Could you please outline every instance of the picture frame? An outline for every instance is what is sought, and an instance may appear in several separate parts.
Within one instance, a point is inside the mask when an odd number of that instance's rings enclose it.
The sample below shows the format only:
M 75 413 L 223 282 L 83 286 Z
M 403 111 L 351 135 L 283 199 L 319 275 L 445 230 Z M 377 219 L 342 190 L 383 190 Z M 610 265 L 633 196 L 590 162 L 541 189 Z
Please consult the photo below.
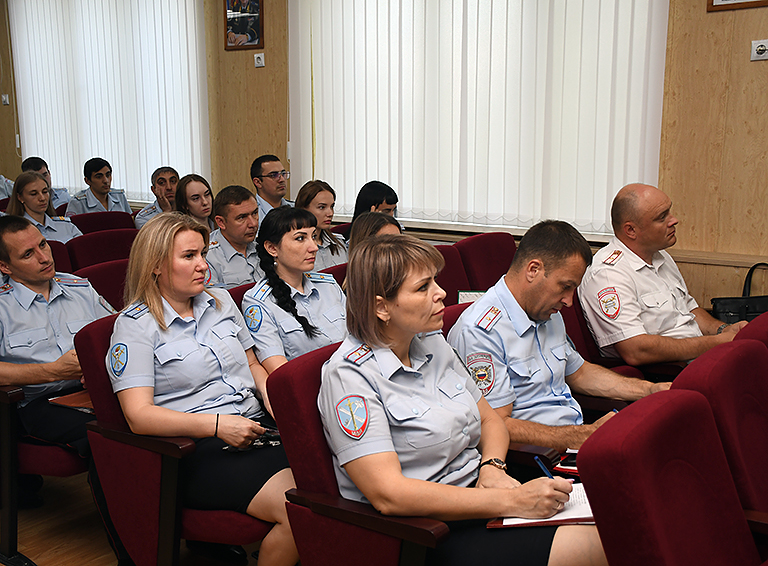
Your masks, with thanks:
M 224 46 L 225 50 L 264 49 L 264 25 L 263 0 L 223 0 L 225 20 Z
M 707 11 L 710 12 L 748 8 L 763 7 L 768 6 L 768 0 L 707 0 Z

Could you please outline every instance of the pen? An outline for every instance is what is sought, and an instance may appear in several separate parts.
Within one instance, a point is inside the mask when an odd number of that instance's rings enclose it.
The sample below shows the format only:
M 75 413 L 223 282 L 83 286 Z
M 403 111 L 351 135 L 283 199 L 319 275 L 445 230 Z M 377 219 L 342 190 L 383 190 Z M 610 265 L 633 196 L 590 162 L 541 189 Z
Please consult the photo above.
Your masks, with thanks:
M 534 459 L 538 465 L 546 475 L 549 479 L 554 479 L 552 475 L 548 469 L 543 463 L 538 456 L 534 456 Z
M 619 413 L 619 410 L 615 408 L 614 408 L 611 410 L 615 413 Z

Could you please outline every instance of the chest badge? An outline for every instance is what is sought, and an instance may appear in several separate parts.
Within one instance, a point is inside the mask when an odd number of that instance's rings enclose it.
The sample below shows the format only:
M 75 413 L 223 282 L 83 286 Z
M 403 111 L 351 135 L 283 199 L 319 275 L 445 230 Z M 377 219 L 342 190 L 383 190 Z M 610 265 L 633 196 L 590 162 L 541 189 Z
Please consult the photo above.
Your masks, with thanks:
M 256 305 L 252 305 L 246 309 L 244 313 L 244 317 L 248 328 L 251 332 L 258 332 L 259 329 L 262 322 L 262 311 L 260 306 Z
M 468 354 L 466 365 L 470 372 L 477 386 L 485 397 L 492 390 L 495 380 L 495 372 L 491 354 L 481 353 Z
M 336 405 L 336 412 L 339 424 L 344 433 L 352 438 L 357 440 L 361 438 L 367 430 L 369 422 L 369 415 L 366 402 L 363 397 L 356 395 L 350 395 L 339 401 Z
M 117 377 L 121 376 L 127 364 L 128 358 L 127 347 L 124 343 L 119 343 L 114 345 L 110 351 L 110 363 L 113 374 Z
M 610 319 L 615 320 L 618 316 L 621 308 L 619 296 L 615 288 L 613 287 L 607 287 L 598 292 L 598 298 L 599 306 L 603 314 Z

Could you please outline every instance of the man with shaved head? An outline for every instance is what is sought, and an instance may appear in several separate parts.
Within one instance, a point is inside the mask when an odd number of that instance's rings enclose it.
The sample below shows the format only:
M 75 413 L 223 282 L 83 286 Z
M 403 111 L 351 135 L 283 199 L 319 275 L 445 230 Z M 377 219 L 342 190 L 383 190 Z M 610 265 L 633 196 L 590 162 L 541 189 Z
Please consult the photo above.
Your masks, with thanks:
M 681 274 L 671 256 L 664 250 L 675 244 L 678 219 L 672 215 L 670 198 L 656 187 L 640 184 L 631 184 L 622 188 L 613 200 L 611 215 L 614 236 L 607 246 L 597 252 L 591 265 L 587 270 L 578 291 L 580 301 L 595 339 L 606 356 L 622 358 L 631 365 L 665 362 L 679 362 L 691 360 L 718 344 L 731 341 L 746 322 L 727 325 L 711 316 L 691 297 Z

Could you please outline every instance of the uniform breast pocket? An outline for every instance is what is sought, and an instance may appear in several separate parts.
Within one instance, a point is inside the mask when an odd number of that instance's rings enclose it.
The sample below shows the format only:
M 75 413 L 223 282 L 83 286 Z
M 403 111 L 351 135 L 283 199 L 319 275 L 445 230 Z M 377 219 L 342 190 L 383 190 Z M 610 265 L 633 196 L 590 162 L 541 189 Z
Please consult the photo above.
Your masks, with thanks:
M 280 321 L 279 325 L 282 331 L 286 334 L 290 334 L 296 332 L 302 332 L 303 330 L 301 325 L 295 318 L 291 317 L 287 317 Z
M 155 358 L 161 367 L 161 371 L 170 379 L 172 375 L 180 376 L 193 371 L 202 367 L 202 360 L 199 355 L 199 345 L 197 341 L 193 340 L 184 340 L 176 342 L 169 343 L 155 349 Z
M 404 436 L 407 443 L 414 448 L 423 448 L 431 446 L 447 441 L 450 436 L 449 427 L 442 427 L 430 419 L 430 407 L 425 402 L 418 398 L 407 398 L 392 402 L 386 407 L 390 414 L 405 432 Z
M 346 315 L 345 311 L 342 307 L 337 305 L 331 309 L 323 313 L 324 318 L 331 322 L 335 324 L 340 321 L 344 321 Z
M 73 335 L 75 334 L 85 326 L 91 322 L 91 320 L 86 319 L 84 320 L 69 321 L 66 323 L 70 333 Z
M 641 300 L 646 307 L 651 308 L 661 308 L 670 298 L 663 292 L 653 292 L 641 296 Z
M 523 383 L 531 381 L 535 375 L 540 369 L 534 362 L 534 357 L 533 356 L 525 358 L 519 360 L 515 360 L 510 363 L 510 368 L 520 379 Z
M 236 362 L 243 365 L 247 360 L 243 347 L 239 340 L 238 335 L 240 327 L 231 320 L 224 320 L 212 327 L 211 331 L 218 339 L 220 344 L 227 348 Z
M 47 340 L 47 333 L 45 328 L 43 327 L 23 331 L 8 335 L 8 341 L 11 349 L 18 348 L 31 348 L 40 342 Z
M 673 304 L 670 302 L 672 298 L 668 292 L 653 292 L 641 296 L 641 300 L 647 309 L 642 321 L 646 331 L 650 334 L 659 334 L 675 325 L 676 312 Z

